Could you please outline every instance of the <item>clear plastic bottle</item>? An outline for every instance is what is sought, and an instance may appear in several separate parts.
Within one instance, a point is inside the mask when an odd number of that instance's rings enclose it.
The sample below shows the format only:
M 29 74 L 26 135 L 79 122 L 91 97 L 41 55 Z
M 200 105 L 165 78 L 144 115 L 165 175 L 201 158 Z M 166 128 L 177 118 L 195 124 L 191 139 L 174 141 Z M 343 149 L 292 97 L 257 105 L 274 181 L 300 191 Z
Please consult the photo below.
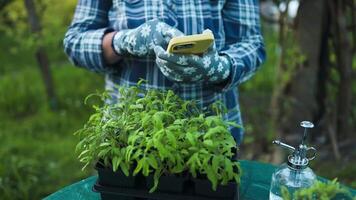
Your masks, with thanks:
M 306 128 L 312 128 L 313 126 L 312 122 L 302 121 L 301 126 L 305 128 L 303 139 L 301 144 L 296 148 L 284 143 L 277 141 L 272 142 L 278 145 L 294 152 L 288 156 L 288 161 L 275 170 L 272 176 L 269 200 L 282 200 L 281 188 L 285 186 L 291 195 L 297 190 L 303 188 L 307 188 L 314 184 L 316 179 L 316 176 L 312 170 L 308 166 L 309 161 L 315 158 L 316 149 L 312 147 L 308 147 L 305 145 L 306 133 Z M 307 152 L 311 156 L 307 157 Z
M 308 167 L 304 169 L 300 170 L 292 169 L 289 165 L 285 163 L 285 164 L 281 165 L 272 176 L 272 179 L 270 193 L 270 200 L 282 200 L 281 189 L 282 186 L 286 187 L 288 190 L 290 194 L 292 194 L 297 190 L 303 188 L 307 188 L 314 184 L 315 180 L 316 180 L 316 176 L 312 170 Z

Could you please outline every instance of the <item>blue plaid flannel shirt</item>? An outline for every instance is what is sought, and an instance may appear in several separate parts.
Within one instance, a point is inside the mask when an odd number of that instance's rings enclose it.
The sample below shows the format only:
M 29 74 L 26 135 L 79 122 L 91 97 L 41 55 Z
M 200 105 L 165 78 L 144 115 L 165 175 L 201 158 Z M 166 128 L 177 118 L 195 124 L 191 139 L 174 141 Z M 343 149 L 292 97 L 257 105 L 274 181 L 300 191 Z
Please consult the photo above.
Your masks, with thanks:
M 265 59 L 265 53 L 263 41 L 260 30 L 259 7 L 259 0 L 79 0 L 72 23 L 65 36 L 64 43 L 66 53 L 75 65 L 87 68 L 89 70 L 105 74 L 106 88 L 113 89 L 114 85 L 128 86 L 135 85 L 141 77 L 148 81 L 142 86 L 146 89 L 152 88 L 165 90 L 170 89 L 182 98 L 189 100 L 193 99 L 198 100 L 200 106 L 205 107 L 216 101 L 221 101 L 227 106 L 228 112 L 224 117 L 228 120 L 242 124 L 238 98 L 238 85 L 251 77 Z M 232 70 L 227 82 L 222 85 L 208 85 L 204 83 L 188 84 L 171 82 L 163 75 L 155 64 L 154 58 L 148 57 L 126 57 L 114 66 L 105 64 L 102 54 L 102 39 L 104 34 L 113 30 L 117 31 L 135 28 L 146 21 L 157 18 L 178 29 L 187 35 L 200 33 L 205 29 L 209 29 L 214 33 L 216 45 L 220 54 L 228 55 L 232 64 Z M 231 133 L 240 144 L 243 134 L 243 129 L 232 128 Z

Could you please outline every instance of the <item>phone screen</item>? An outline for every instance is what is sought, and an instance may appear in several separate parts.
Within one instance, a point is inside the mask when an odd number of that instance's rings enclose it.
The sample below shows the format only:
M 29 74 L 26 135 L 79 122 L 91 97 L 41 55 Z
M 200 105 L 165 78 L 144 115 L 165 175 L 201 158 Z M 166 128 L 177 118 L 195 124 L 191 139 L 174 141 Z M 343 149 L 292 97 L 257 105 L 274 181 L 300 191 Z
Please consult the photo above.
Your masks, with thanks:
M 195 44 L 189 43 L 187 44 L 177 45 L 173 47 L 173 50 L 177 51 L 185 49 L 189 49 L 193 47 L 194 45 Z

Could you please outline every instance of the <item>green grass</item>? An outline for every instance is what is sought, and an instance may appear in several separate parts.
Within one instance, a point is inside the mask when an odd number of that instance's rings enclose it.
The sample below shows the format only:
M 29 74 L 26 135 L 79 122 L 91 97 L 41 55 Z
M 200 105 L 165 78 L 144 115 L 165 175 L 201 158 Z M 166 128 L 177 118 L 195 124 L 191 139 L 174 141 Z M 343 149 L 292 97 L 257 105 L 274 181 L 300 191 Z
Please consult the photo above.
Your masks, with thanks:
M 58 108 L 54 111 L 48 109 L 42 81 L 36 67 L 28 67 L 9 72 L 0 76 L 0 94 L 5 94 L 0 97 L 0 166 L 0 199 L 38 199 L 51 193 L 70 183 L 81 179 L 89 175 L 90 171 L 80 171 L 82 165 L 78 162 L 74 150 L 78 139 L 72 133 L 80 128 L 87 119 L 91 111 L 91 107 L 83 105 L 83 100 L 89 93 L 94 92 L 98 89 L 103 88 L 103 79 L 96 75 L 82 69 L 78 69 L 66 64 L 67 65 L 53 67 L 53 71 L 58 99 Z

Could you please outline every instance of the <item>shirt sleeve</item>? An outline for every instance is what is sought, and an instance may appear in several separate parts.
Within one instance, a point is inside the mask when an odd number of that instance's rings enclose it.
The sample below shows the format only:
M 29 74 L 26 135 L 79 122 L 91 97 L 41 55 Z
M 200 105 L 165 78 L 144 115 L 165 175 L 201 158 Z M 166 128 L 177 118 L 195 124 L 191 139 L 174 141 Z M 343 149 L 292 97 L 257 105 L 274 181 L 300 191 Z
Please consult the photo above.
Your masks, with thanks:
M 247 80 L 255 73 L 266 57 L 263 40 L 260 29 L 259 6 L 258 0 L 227 0 L 222 11 L 225 35 L 226 45 L 219 53 L 228 56 L 232 64 L 230 75 L 224 86 L 224 90 L 228 90 L 232 88 L 236 88 L 239 84 Z
M 84 67 L 95 72 L 105 72 L 109 70 L 108 66 L 106 66 L 103 58 L 102 41 L 104 35 L 108 32 L 113 31 L 108 26 L 108 12 L 111 7 L 111 1 L 107 0 L 79 0 L 75 12 L 72 22 L 65 35 L 64 41 L 64 49 L 70 60 L 77 66 Z

